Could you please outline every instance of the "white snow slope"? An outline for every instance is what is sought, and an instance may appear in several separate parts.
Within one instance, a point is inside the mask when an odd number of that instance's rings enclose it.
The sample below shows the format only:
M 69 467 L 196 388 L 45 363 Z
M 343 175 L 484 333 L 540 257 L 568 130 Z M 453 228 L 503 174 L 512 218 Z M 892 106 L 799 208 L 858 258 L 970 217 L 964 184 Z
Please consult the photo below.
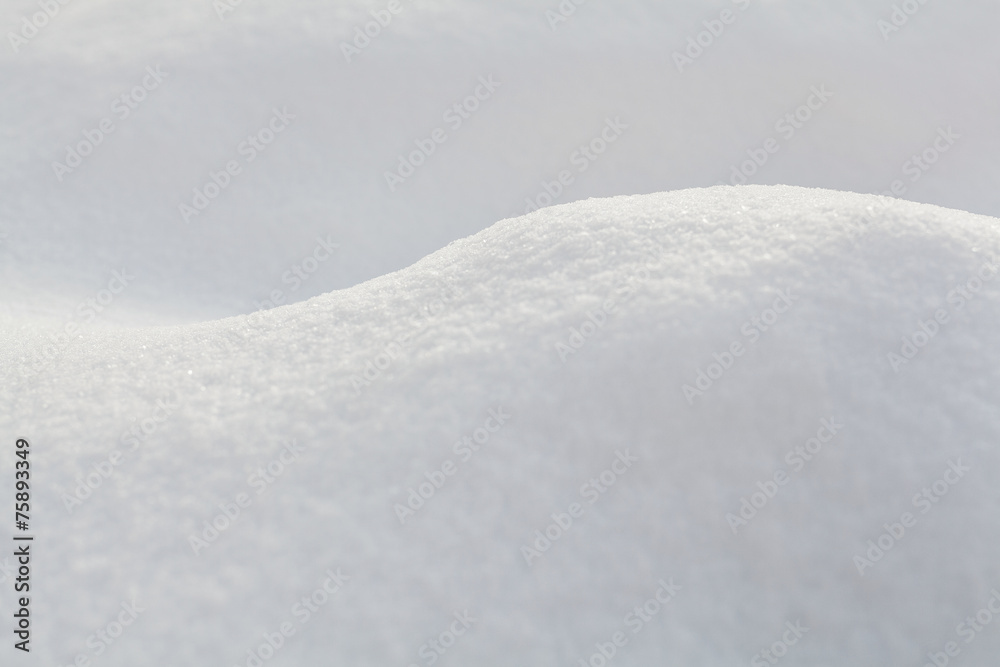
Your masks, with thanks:
M 1000 588 L 999 356 L 998 219 L 894 199 L 784 186 L 721 187 L 576 202 L 499 222 L 396 273 L 253 316 L 161 328 L 93 329 L 56 344 L 40 324 L 4 336 L 2 355 L 3 434 L 29 437 L 34 454 L 35 652 L 5 664 L 70 665 L 80 654 L 97 665 L 255 665 L 309 665 L 601 665 L 606 651 L 612 665 L 757 665 L 765 648 L 790 665 L 921 665 L 955 641 L 955 665 L 987 667 L 1000 652 L 997 624 L 966 625 Z M 111 631 L 131 601 L 143 610 L 108 647 L 94 633 Z M 114 471 L 80 503 L 66 503 L 81 483 L 100 480 L 94 466 Z M 431 496 L 411 514 L 401 512 L 412 492 Z M 14 601 L 5 583 L 0 598 L 7 627 Z M 244 505 L 231 525 L 222 514 L 239 496 Z M 56 361 L 46 366 L 34 361 L 43 343 Z

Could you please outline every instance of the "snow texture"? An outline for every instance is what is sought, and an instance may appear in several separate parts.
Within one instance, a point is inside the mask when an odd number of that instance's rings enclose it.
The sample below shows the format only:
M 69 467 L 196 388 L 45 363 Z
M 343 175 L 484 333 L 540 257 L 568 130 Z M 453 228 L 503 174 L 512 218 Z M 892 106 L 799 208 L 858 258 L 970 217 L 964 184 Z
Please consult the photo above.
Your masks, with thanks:
M 627 641 L 612 659 L 618 665 L 746 663 L 798 622 L 809 630 L 788 649 L 789 664 L 914 664 L 956 637 L 951 628 L 982 607 L 1000 582 L 996 538 L 1000 361 L 995 345 L 1000 299 L 993 264 L 1000 249 L 997 219 L 881 197 L 784 186 L 725 186 L 651 195 L 587 200 L 501 221 L 390 275 L 274 310 L 187 326 L 88 330 L 60 347 L 55 364 L 4 388 L 5 432 L 34 433 L 38 521 L 46 537 L 37 548 L 39 663 L 69 664 L 95 630 L 114 620 L 121 601 L 135 598 L 145 611 L 95 665 L 238 665 L 286 620 L 297 629 L 266 665 L 424 665 L 419 649 L 466 611 L 475 622 L 440 659 L 444 665 L 579 664 L 622 630 Z M 63 497 L 114 449 L 125 453 L 111 477 L 69 512 Z M 339 569 L 351 579 L 303 625 L 290 610 Z M 235 521 L 195 555 L 191 540 L 241 492 L 252 500 Z M 882 557 L 859 569 L 856 558 L 907 510 L 916 520 Z M 3 368 L 24 368 L 45 339 L 28 329 L 4 344 Z M 768 486 L 778 469 L 788 478 L 745 525 L 732 524 L 743 499 Z M 1000 646 L 990 627 L 963 650 L 963 665 L 989 665 Z M 277 459 L 290 438 L 304 449 L 268 484 L 252 482 L 257 467 Z M 172 411 L 132 452 L 125 434 L 132 422 L 151 424 L 159 399 Z M 671 600 L 645 623 L 627 616 L 664 587 L 677 587 Z M 944 476 L 948 490 L 924 515 L 910 498 Z M 423 482 L 445 480 L 412 516 L 397 510 Z M 807 460 L 785 455 L 818 435 L 828 441 Z M 583 511 L 565 531 L 547 528 L 575 502 Z M 707 387 L 697 378 L 718 358 L 727 369 Z M 478 451 L 453 444 L 488 435 Z M 543 553 L 536 529 L 556 535 Z M 924 342 L 907 358 L 902 338 Z M 744 351 L 725 360 L 737 340 Z M 942 310 L 947 323 L 928 327 Z
M 590 0 L 400 0 L 401 10 L 356 54 L 346 49 L 390 0 L 142 0 L 7 0 L 0 11 L 0 509 L 13 499 L 15 438 L 29 438 L 32 452 L 32 654 L 11 648 L 16 562 L 9 549 L 12 516 L 0 521 L 0 666 L 187 667 L 642 665 L 941 665 L 995 667 L 1000 650 L 998 501 L 998 218 L 1000 4 L 853 0 Z M 440 129 L 447 136 L 400 184 L 400 164 Z M 722 31 L 683 68 L 675 57 L 711 26 Z M 69 154 L 107 121 L 115 126 L 77 163 Z M 52 6 L 59 9 L 24 44 L 10 38 Z M 219 192 L 197 214 L 185 213 L 214 182 Z M 246 142 L 266 129 L 274 138 L 259 151 Z

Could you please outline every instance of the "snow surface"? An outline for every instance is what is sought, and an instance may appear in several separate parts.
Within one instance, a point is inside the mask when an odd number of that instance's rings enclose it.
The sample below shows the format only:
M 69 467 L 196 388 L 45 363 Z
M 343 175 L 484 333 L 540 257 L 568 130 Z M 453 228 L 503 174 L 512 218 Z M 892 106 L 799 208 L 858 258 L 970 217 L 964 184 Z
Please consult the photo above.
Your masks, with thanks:
M 29 437 L 34 459 L 33 651 L 27 657 L 9 647 L 15 559 L 0 553 L 0 666 L 255 665 L 247 656 L 287 621 L 295 631 L 265 665 L 430 665 L 429 647 L 466 612 L 476 621 L 434 665 L 580 665 L 621 631 L 627 639 L 608 665 L 749 665 L 798 623 L 809 628 L 780 661 L 788 665 L 923 665 L 953 640 L 962 649 L 949 665 L 994 667 L 1000 650 L 999 624 L 967 625 L 1000 588 L 997 457 L 997 237 L 1000 96 L 995 85 L 1000 4 L 926 2 L 885 40 L 878 28 L 899 0 L 589 1 L 553 29 L 545 17 L 560 1 L 401 0 L 402 12 L 350 63 L 339 46 L 389 0 L 242 2 L 220 19 L 213 0 L 76 0 L 15 53 L 6 34 L 53 0 L 8 0 L 0 11 L 0 392 L 0 497 L 12 498 L 14 438 Z M 406 182 L 391 191 L 384 174 L 438 126 L 448 138 Z M 184 223 L 177 209 L 232 159 L 243 169 L 203 213 Z M 728 7 L 738 19 L 681 73 L 672 55 Z M 52 165 L 107 117 L 116 127 L 73 173 L 58 178 Z M 237 147 L 269 122 L 276 109 L 295 118 L 252 163 Z M 780 145 L 743 188 L 716 187 L 770 137 Z M 834 95 L 787 139 L 775 125 L 821 86 Z M 500 86 L 456 129 L 442 114 L 491 76 Z M 610 122 L 627 128 L 584 172 L 572 157 Z M 125 119 L 112 104 L 146 77 L 150 67 L 166 76 Z M 878 562 L 857 564 L 892 525 L 907 511 L 916 521 Z M 351 579 L 303 623 L 301 602 L 339 570 Z M 537 558 L 528 550 L 574 502 L 584 513 Z M 208 545 L 191 544 L 242 493 L 251 503 Z M 552 207 L 519 218 L 563 170 L 576 170 Z M 453 473 L 411 517 L 398 510 L 445 467 Z M 933 146 L 943 131 L 956 141 L 914 180 L 912 158 Z M 672 586 L 676 595 L 636 630 L 634 609 Z M 110 632 L 132 602 L 143 611 L 105 651 L 97 631 Z M 776 492 L 744 526 L 736 518 L 760 487 Z M 794 451 L 844 424 L 810 461 Z M 589 483 L 632 463 L 603 494 Z M 304 283 L 287 279 L 312 256 L 318 267 Z M 896 179 L 905 200 L 845 192 L 885 192 Z M 487 439 L 475 454 L 463 438 Z
M 266 665 L 427 665 L 417 651 L 465 610 L 477 621 L 440 659 L 440 665 L 576 665 L 621 630 L 628 637 L 612 664 L 744 665 L 798 621 L 810 630 L 788 651 L 788 665 L 915 664 L 956 637 L 954 626 L 983 607 L 1000 580 L 997 537 L 1000 362 L 995 344 L 1000 292 L 991 278 L 960 307 L 948 299 L 1000 254 L 998 219 L 881 197 L 781 186 L 723 187 L 575 202 L 500 222 L 392 274 L 271 311 L 192 325 L 130 329 L 91 329 L 58 349 L 58 364 L 4 388 L 5 432 L 32 433 L 37 480 L 37 663 L 68 665 L 96 629 L 114 620 L 120 602 L 135 598 L 146 611 L 94 665 L 237 665 L 286 619 L 298 630 Z M 70 513 L 60 498 L 115 448 L 126 453 L 113 475 Z M 726 518 L 779 468 L 791 478 L 735 536 Z M 853 559 L 907 510 L 917 521 L 888 553 L 861 574 Z M 241 492 L 253 499 L 236 521 L 196 556 L 188 540 Z M 302 626 L 291 607 L 339 567 L 351 580 Z M 584 513 L 529 566 L 521 548 L 576 501 Z M 455 472 L 402 526 L 393 507 L 451 459 Z M 745 351 L 692 405 L 681 390 L 737 340 Z M 249 480 L 258 466 L 276 458 L 289 438 L 306 448 L 259 497 Z M 948 322 L 895 373 L 888 358 L 940 308 Z M 816 435 L 825 418 L 844 426 L 799 472 L 785 462 L 785 453 Z M 925 516 L 910 499 L 949 470 L 949 459 L 969 468 Z M 654 596 L 661 579 L 681 589 L 636 635 L 625 616 Z M 591 505 L 579 487 L 613 465 L 618 451 L 639 458 Z M 466 463 L 452 445 L 487 424 L 490 409 L 512 415 Z M 962 665 L 990 665 L 1000 647 L 996 629 L 988 626 L 962 652 Z M 121 434 L 153 414 L 158 398 L 177 405 L 133 453 Z M 2 367 L 15 368 L 41 344 L 41 331 L 6 338 Z M 740 331 L 754 316 L 773 322 L 755 343 Z M 764 313 L 783 293 L 792 304 L 775 320 Z M 610 311 L 595 332 L 583 324 L 603 307 Z M 573 330 L 592 334 L 568 355 Z

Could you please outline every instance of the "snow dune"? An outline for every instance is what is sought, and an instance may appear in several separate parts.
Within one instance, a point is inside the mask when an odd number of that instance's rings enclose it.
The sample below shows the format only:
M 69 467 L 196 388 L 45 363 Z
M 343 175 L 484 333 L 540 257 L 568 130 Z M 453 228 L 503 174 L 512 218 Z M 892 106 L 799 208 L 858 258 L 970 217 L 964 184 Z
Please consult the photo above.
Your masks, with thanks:
M 798 665 L 921 664 L 955 640 L 966 667 L 992 664 L 1000 637 L 988 624 L 961 636 L 955 627 L 984 607 L 1000 582 L 996 535 L 1000 385 L 998 219 L 882 197 L 785 186 L 719 187 L 575 202 L 502 221 L 447 246 L 402 270 L 298 303 L 200 324 L 135 329 L 94 327 L 81 320 L 74 336 L 54 338 L 51 322 L 28 323 L 3 335 L 3 432 L 30 435 L 36 467 L 38 649 L 25 664 L 70 664 L 81 654 L 99 665 L 426 665 L 540 665 L 763 664 L 762 649 Z M 125 603 L 143 610 L 109 646 L 95 632 L 116 623 Z M 13 604 L 5 586 L 0 599 L 5 616 Z
M 406 267 L 452 241 L 524 212 L 526 199 L 542 200 L 563 170 L 573 179 L 553 201 L 558 204 L 584 199 L 729 184 L 753 152 L 764 164 L 745 168 L 750 183 L 796 185 L 866 193 L 886 191 L 898 179 L 905 199 L 1000 216 L 996 155 L 1000 153 L 1000 98 L 994 86 L 1000 4 L 928 2 L 886 41 L 878 27 L 901 1 L 590 0 L 553 28 L 545 14 L 565 4 L 562 0 L 401 0 L 402 11 L 349 63 L 342 50 L 389 0 L 285 0 L 277 5 L 246 0 L 220 18 L 213 0 L 73 0 L 16 54 L 5 37 L 39 9 L 37 0 L 10 0 L 0 7 L 0 77 L 7 93 L 0 102 L 0 234 L 0 315 L 16 318 L 59 317 L 108 281 L 112 269 L 129 268 L 137 280 L 100 322 L 129 325 L 192 323 L 250 312 L 276 288 L 296 302 Z M 317 238 L 329 235 L 342 249 L 294 291 L 281 277 L 311 253 Z M 674 58 L 726 8 L 738 18 L 681 73 Z M 448 136 L 404 183 L 391 189 L 385 175 L 438 129 Z M 181 213 L 231 160 L 241 169 L 206 209 L 186 223 Z M 53 168 L 105 119 L 116 127 L 69 175 Z M 263 151 L 250 150 L 247 138 L 269 128 L 275 110 L 295 116 Z M 952 147 L 925 169 L 913 166 L 943 130 L 959 135 Z M 617 117 L 626 128 L 602 153 L 582 154 Z M 490 76 L 498 85 L 488 97 L 456 120 L 454 105 L 466 102 Z M 135 92 L 135 109 L 120 101 Z M 765 144 L 779 149 L 760 157 Z

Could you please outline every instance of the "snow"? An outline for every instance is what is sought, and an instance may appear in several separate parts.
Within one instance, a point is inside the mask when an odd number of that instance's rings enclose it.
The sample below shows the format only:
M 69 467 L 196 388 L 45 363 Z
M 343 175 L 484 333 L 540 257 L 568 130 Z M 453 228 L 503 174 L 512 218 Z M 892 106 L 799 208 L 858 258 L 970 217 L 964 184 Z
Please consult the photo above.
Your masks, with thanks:
M 342 46 L 389 1 L 240 3 L 218 16 L 215 2 L 68 2 L 25 46 L 0 49 L 5 92 L 0 110 L 0 412 L 2 496 L 13 498 L 13 442 L 26 437 L 32 446 L 32 654 L 3 647 L 2 663 L 34 665 L 574 665 L 785 665 L 994 664 L 1000 645 L 991 607 L 1000 602 L 998 560 L 998 261 L 997 128 L 995 5 L 924 4 L 884 39 L 877 22 L 892 15 L 891 2 L 587 2 L 557 24 L 546 18 L 560 3 L 402 0 L 400 13 L 348 61 Z M 736 19 L 680 72 L 673 54 L 725 9 Z M 115 127 L 69 174 L 52 167 L 107 118 Z M 11 625 L 15 558 L 0 554 L 0 613 Z M 14 30 L 41 5 L 18 0 L 0 9 L 0 24 Z M 400 182 L 384 174 L 429 140 L 435 149 Z M 727 184 L 747 159 L 757 163 L 745 186 Z M 194 191 L 215 183 L 220 193 L 199 211 Z M 248 136 L 268 130 L 275 140 L 251 151 Z M 799 128 L 785 118 L 804 104 L 812 113 Z M 467 118 L 452 106 L 479 95 Z
M 876 24 L 892 12 L 892 2 L 844 1 L 833 3 L 751 0 L 742 11 L 739 2 L 587 2 L 553 30 L 544 15 L 560 2 L 440 0 L 404 0 L 402 12 L 350 63 L 340 48 L 387 2 L 290 0 L 274 6 L 246 1 L 220 19 L 209 0 L 147 1 L 140 10 L 124 0 L 70 2 L 17 54 L 5 40 L 0 56 L 4 84 L 0 219 L 8 236 L 0 246 L 0 300 L 15 318 L 60 317 L 107 282 L 111 269 L 130 268 L 138 280 L 101 322 L 130 325 L 191 323 L 249 312 L 275 288 L 296 302 L 403 268 L 449 243 L 517 214 L 565 169 L 575 178 L 555 202 L 729 184 L 733 169 L 771 137 L 781 145 L 750 181 L 880 193 L 900 178 L 907 199 L 994 216 L 1000 215 L 995 162 L 1000 146 L 996 125 L 1000 102 L 991 83 L 1000 49 L 993 33 L 1000 9 L 995 3 L 971 3 L 959 9 L 929 2 L 886 42 Z M 177 209 L 230 160 L 239 160 L 243 171 L 205 211 L 185 225 Z M 739 17 L 691 66 L 678 73 L 672 57 L 727 6 Z M 449 138 L 393 193 L 383 175 L 437 127 Z M 281 276 L 310 253 L 317 237 L 330 234 L 343 249 L 294 292 Z M 52 164 L 105 118 L 116 128 L 78 168 L 58 181 Z M 248 164 L 237 146 L 266 125 L 276 107 L 297 116 L 260 157 Z M 940 127 L 961 135 L 954 146 L 914 183 L 901 166 L 932 144 Z M 610 116 L 629 126 L 582 174 L 570 160 L 579 147 L 598 136 Z M 456 129 L 443 115 L 491 74 L 502 85 Z M 789 139 L 774 126 L 824 84 L 833 96 Z M 123 121 L 111 106 L 158 65 L 167 76 Z M 12 27 L 39 6 L 32 0 L 10 0 L 0 11 L 0 25 Z
M 443 664 L 574 664 L 622 630 L 628 641 L 614 658 L 616 664 L 733 664 L 780 640 L 787 621 L 809 629 L 788 654 L 799 664 L 918 662 L 925 651 L 955 639 L 952 627 L 985 605 L 999 578 L 992 535 L 997 508 L 997 354 L 991 347 L 999 297 L 993 272 L 959 307 L 955 291 L 996 259 L 1000 244 L 994 218 L 874 196 L 780 186 L 724 187 L 588 200 L 502 221 L 385 277 L 261 313 L 186 326 L 89 330 L 64 346 L 51 370 L 6 389 L 7 432 L 31 433 L 38 483 L 38 659 L 66 665 L 132 595 L 145 610 L 101 664 L 238 664 L 286 619 L 298 630 L 267 664 L 424 664 L 417 651 L 467 610 L 476 623 L 441 658 Z M 917 521 L 885 556 L 860 570 L 853 559 L 907 510 Z M 789 478 L 734 536 L 727 518 L 779 469 Z M 67 511 L 65 494 L 116 448 L 124 457 L 90 497 Z M 339 569 L 351 579 L 303 625 L 290 610 Z M 895 373 L 888 357 L 941 309 L 948 321 Z M 943 475 L 952 462 L 969 469 L 925 516 L 910 499 Z M 745 348 L 719 379 L 689 403 L 683 390 L 738 340 Z M 625 615 L 654 596 L 661 581 L 680 590 L 637 635 Z M 195 548 L 190 541 L 243 492 L 250 502 L 214 540 Z M 523 551 L 575 502 L 583 511 L 543 554 Z M 412 516 L 393 507 L 430 478 L 441 485 Z M 786 453 L 815 436 L 835 434 L 808 463 L 787 462 Z M 988 629 L 968 650 L 965 664 L 986 664 L 998 645 Z M 153 414 L 165 419 L 134 448 L 121 434 Z M 42 343 L 25 335 L 6 344 L 5 369 Z M 284 460 L 272 482 L 252 478 L 259 466 Z M 612 485 L 580 489 L 608 469 L 619 470 Z M 478 452 L 452 444 L 487 434 Z

